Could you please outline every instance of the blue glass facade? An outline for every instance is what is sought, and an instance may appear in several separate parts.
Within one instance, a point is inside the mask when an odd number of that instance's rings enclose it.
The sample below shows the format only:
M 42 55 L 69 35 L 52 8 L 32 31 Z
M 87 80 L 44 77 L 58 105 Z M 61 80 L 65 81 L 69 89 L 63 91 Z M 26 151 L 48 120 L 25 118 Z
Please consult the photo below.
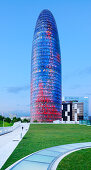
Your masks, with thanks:
M 65 101 L 74 101 L 83 102 L 84 104 L 83 108 L 84 106 L 84 110 L 83 117 L 84 115 L 84 120 L 88 120 L 88 108 L 89 110 L 88 103 L 88 97 L 80 97 L 72 96 L 74 97 L 70 96 L 66 96 L 65 99 Z
M 61 60 L 60 49 L 58 33 L 56 23 L 54 18 L 52 14 L 49 10 L 43 10 L 38 17 L 34 33 L 32 48 L 32 56 L 31 75 L 31 120 L 34 121 L 34 120 L 41 121 L 51 122 L 54 120 L 60 119 L 61 121 Z

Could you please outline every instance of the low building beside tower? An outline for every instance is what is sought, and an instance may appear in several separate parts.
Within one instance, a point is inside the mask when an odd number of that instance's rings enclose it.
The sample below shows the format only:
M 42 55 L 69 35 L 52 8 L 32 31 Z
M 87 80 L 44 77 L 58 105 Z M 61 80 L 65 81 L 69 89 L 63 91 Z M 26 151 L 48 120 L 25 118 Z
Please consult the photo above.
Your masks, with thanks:
M 66 101 L 70 101 L 75 102 L 73 101 L 78 102 L 82 102 L 84 104 L 83 109 L 83 118 L 84 120 L 88 120 L 89 110 L 89 98 L 86 96 L 82 97 L 74 96 L 65 96 L 64 100 Z
M 84 106 L 83 102 L 77 102 L 67 101 L 63 101 L 62 104 L 62 121 L 69 121 L 67 122 L 71 121 L 75 121 L 76 122 L 80 120 L 83 120 L 83 110 Z

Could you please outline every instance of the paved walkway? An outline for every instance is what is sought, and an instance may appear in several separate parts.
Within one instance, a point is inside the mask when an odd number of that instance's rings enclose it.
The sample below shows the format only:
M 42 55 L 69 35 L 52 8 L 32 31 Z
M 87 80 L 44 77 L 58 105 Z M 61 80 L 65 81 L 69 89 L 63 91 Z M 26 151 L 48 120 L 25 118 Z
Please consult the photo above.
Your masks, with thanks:
M 84 143 L 79 143 L 63 145 L 53 147 L 41 150 L 26 157 L 22 159 L 8 168 L 6 169 L 9 170 L 30 170 L 28 169 L 35 170 L 56 170 L 56 168 L 58 164 L 57 159 L 58 161 L 58 159 L 63 157 L 70 152 L 80 149 L 84 148 L 91 147 L 91 142 L 86 142 Z M 54 163 L 56 163 L 57 161 L 57 164 Z
M 22 137 L 25 135 L 28 129 L 30 124 L 28 123 L 21 123 L 21 125 L 13 131 L 11 132 L 0 136 L 0 169 L 14 150 L 22 138 L 21 139 L 21 134 L 22 132 Z M 22 131 L 22 127 L 23 125 L 24 129 Z

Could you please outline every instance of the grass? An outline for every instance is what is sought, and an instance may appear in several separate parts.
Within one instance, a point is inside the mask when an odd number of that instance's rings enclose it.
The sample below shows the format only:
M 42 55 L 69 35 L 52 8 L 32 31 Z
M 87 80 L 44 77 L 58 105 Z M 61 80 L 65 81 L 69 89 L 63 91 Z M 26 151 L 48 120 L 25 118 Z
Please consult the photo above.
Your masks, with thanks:
M 13 124 L 14 123 L 9 123 L 4 121 L 4 127 L 12 126 Z M 0 120 L 0 127 L 3 127 L 3 121 Z
M 59 145 L 75 143 L 86 142 L 91 142 L 91 126 L 79 125 L 68 125 L 62 124 L 64 125 L 58 124 L 31 124 L 29 130 L 25 136 L 24 136 L 22 140 L 11 155 L 8 159 L 5 164 L 2 168 L 2 170 L 3 170 L 18 160 L 32 153 L 42 149 L 50 147 Z
M 64 170 L 72 170 L 70 169 L 75 170 L 91 170 L 91 148 L 87 149 L 83 149 L 70 154 L 63 159 L 59 164 L 57 168 L 57 170 L 61 170 L 59 169 Z

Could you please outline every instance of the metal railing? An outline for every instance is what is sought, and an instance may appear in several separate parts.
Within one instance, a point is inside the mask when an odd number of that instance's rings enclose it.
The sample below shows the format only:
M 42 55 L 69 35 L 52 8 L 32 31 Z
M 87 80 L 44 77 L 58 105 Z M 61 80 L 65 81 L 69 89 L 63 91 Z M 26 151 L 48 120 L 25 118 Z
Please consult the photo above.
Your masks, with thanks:
M 80 119 L 79 124 L 84 125 L 91 125 L 91 120 L 81 120 Z
M 20 120 L 19 122 L 15 122 L 13 126 L 9 127 L 0 127 L 0 135 L 1 135 L 11 132 L 17 128 L 21 125 L 21 124 Z

